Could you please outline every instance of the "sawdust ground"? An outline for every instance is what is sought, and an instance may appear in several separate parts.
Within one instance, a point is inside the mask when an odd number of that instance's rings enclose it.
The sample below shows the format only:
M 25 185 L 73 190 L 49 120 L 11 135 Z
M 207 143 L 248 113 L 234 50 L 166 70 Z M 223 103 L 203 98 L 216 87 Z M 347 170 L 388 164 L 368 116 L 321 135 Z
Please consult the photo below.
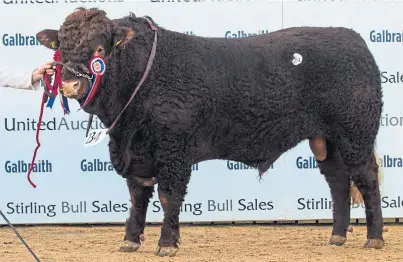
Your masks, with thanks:
M 290 226 L 281 225 L 259 226 L 188 226 L 182 225 L 181 230 L 181 248 L 174 258 L 158 258 L 154 254 L 159 236 L 160 226 L 147 226 L 145 232 L 146 240 L 137 253 L 122 253 L 118 251 L 124 235 L 124 226 L 51 226 L 17 227 L 19 232 L 41 261 L 49 261 L 66 262 L 75 261 L 79 262 L 92 261 L 98 262 L 105 261 L 109 262 L 130 261 L 176 261 L 180 262 L 201 261 L 211 262 L 216 261 L 338 261 L 403 261 L 403 247 L 400 243 L 403 239 L 403 225 L 387 225 L 389 231 L 384 233 L 386 244 L 382 250 L 370 250 L 362 248 L 366 237 L 366 228 L 361 225 L 354 225 L 354 232 L 348 234 L 348 239 L 344 246 L 339 247 L 327 245 L 331 230 L 331 226 L 306 226 L 302 225 Z M 1 227 L 0 232 L 0 262 L 12 262 L 35 261 L 29 252 L 9 227 Z

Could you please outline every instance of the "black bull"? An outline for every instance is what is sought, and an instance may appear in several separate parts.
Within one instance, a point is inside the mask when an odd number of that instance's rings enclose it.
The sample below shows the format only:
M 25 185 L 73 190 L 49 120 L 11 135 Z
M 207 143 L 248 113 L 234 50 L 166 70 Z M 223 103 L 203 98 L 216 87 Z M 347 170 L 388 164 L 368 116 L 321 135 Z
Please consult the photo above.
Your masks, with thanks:
M 341 245 L 345 243 L 350 219 L 350 186 L 352 182 L 361 192 L 365 205 L 367 232 L 366 248 L 382 248 L 384 244 L 382 233 L 383 221 L 374 147 L 383 107 L 380 74 L 376 61 L 361 36 L 351 29 L 310 27 L 289 28 L 262 35 L 239 39 L 213 38 L 187 35 L 158 27 L 158 42 L 157 51 L 147 78 L 111 132 L 109 146 L 111 161 L 117 173 L 126 178 L 132 202 L 130 216 L 126 223 L 125 245 L 121 251 L 134 251 L 139 248 L 143 239 L 148 204 L 154 190 L 153 183 L 158 182 L 158 194 L 165 214 L 157 253 L 161 256 L 173 256 L 179 248 L 179 219 L 180 207 L 186 195 L 192 165 L 198 162 L 216 159 L 239 161 L 256 168 L 261 175 L 284 153 L 305 140 L 309 140 L 320 170 L 328 183 L 334 204 L 333 215 L 334 222 L 330 244 Z M 48 48 L 60 50 L 62 62 L 67 66 L 88 74 L 88 62 L 94 54 L 108 58 L 107 68 L 95 97 L 84 109 L 87 113 L 97 115 L 106 127 L 110 127 L 125 106 L 144 73 L 154 42 L 154 32 L 146 19 L 133 16 L 110 20 L 104 11 L 95 9 L 78 9 L 66 18 L 59 30 L 42 30 L 36 37 Z M 62 67 L 63 92 L 82 104 L 88 91 L 89 84 L 86 78 L 78 77 Z

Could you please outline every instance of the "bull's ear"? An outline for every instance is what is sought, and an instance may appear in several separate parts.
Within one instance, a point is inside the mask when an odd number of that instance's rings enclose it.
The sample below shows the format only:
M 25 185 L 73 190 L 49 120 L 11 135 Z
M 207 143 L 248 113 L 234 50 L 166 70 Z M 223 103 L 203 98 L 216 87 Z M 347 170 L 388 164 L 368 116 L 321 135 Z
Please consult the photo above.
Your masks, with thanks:
M 132 28 L 126 27 L 118 27 L 114 29 L 113 34 L 113 46 L 124 46 L 131 40 L 132 40 L 135 34 L 135 32 Z
M 58 30 L 49 29 L 45 29 L 37 33 L 36 36 L 37 40 L 41 43 L 46 47 L 53 50 L 57 50 L 59 47 L 60 41 L 59 43 L 58 36 Z

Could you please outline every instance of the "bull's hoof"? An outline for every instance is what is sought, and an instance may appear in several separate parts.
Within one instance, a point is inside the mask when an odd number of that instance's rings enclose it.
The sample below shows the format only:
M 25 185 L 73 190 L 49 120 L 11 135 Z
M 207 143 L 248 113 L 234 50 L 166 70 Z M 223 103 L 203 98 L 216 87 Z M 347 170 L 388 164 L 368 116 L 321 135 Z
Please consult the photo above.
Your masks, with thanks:
M 124 243 L 119 249 L 120 252 L 134 252 L 138 250 L 140 248 L 141 244 L 127 240 L 125 240 Z
M 176 243 L 177 244 L 173 244 L 173 246 L 164 247 L 158 246 L 157 248 L 156 255 L 162 257 L 171 257 L 175 256 L 179 249 L 180 242 L 180 238 L 179 238 Z
M 383 232 L 388 232 L 388 228 L 387 227 L 383 227 Z
M 341 246 L 342 245 L 346 242 L 347 238 L 342 236 L 334 235 L 332 235 L 330 240 L 329 243 L 331 245 Z
M 138 243 L 131 241 L 127 240 L 123 242 L 125 243 L 120 247 L 119 251 L 122 252 L 133 252 L 137 251 L 140 247 L 142 242 L 144 242 L 145 239 L 144 234 L 142 234 L 138 237 L 140 238 L 140 243 Z
M 172 246 L 170 247 L 160 247 L 160 245 L 157 249 L 156 254 L 157 256 L 162 257 L 171 257 L 175 256 L 179 249 L 179 247 Z
M 382 249 L 384 245 L 384 241 L 380 239 L 368 239 L 365 244 L 364 247 L 365 248 L 371 248 L 378 249 Z

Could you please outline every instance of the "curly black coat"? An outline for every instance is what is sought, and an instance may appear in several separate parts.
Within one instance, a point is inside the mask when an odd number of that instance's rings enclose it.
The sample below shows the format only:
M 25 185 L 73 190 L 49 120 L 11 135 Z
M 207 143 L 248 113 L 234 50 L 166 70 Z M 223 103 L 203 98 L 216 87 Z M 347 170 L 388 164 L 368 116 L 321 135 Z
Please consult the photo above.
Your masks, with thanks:
M 159 27 L 157 53 L 148 77 L 110 135 L 110 158 L 117 172 L 127 180 L 133 206 L 127 224 L 125 239 L 129 246 L 121 249 L 127 251 L 137 250 L 143 236 L 148 203 L 154 189 L 137 183 L 134 177 L 147 178 L 155 177 L 158 183 L 158 190 L 165 217 L 161 232 L 159 256 L 175 254 L 179 240 L 179 216 L 181 204 L 186 194 L 191 172 L 191 165 L 201 161 L 219 159 L 239 161 L 259 169 L 263 174 L 277 158 L 304 140 L 320 137 L 326 138 L 327 158 L 318 164 L 329 185 L 334 203 L 334 222 L 331 243 L 340 245 L 345 242 L 350 217 L 349 194 L 350 176 L 362 193 L 365 201 L 368 230 L 367 247 L 381 248 L 383 244 L 382 230 L 383 222 L 377 177 L 377 166 L 372 152 L 378 131 L 383 103 L 379 68 L 364 40 L 353 30 L 342 28 L 301 27 L 283 29 L 264 35 L 235 39 L 199 37 L 172 31 Z M 154 35 L 146 19 L 131 16 L 109 21 L 104 11 L 96 9 L 81 9 L 68 16 L 59 30 L 45 30 L 38 33 L 38 38 L 46 47 L 60 50 L 64 64 L 84 71 L 92 55 L 98 52 L 110 57 L 107 63 L 107 69 L 95 98 L 84 110 L 89 113 L 97 115 L 108 128 L 123 108 L 143 74 L 151 51 Z M 62 75 L 64 83 L 78 78 L 63 67 Z M 302 62 L 296 65 L 292 63 L 295 53 L 302 55 Z M 130 32 L 135 32 L 132 40 L 125 38 Z M 83 103 L 85 97 L 79 97 L 78 102 Z M 100 44 L 104 50 L 96 49 Z

